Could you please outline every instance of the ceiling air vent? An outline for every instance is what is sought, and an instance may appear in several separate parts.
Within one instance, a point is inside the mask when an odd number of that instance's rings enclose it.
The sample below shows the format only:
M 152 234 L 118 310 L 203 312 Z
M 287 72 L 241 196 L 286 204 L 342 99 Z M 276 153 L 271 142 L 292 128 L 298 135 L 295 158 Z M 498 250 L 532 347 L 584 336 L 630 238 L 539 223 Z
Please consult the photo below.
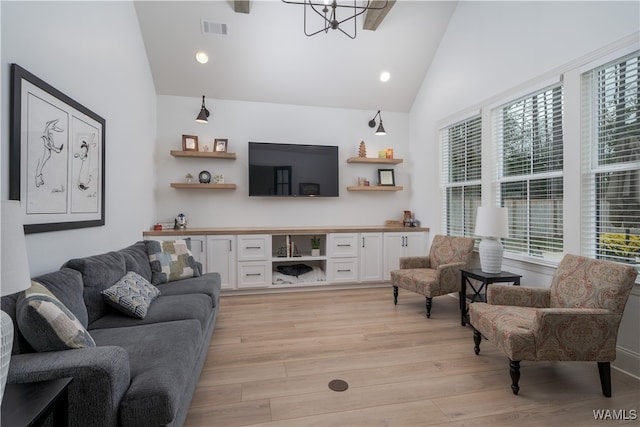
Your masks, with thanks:
M 203 34 L 223 35 L 227 35 L 227 24 L 212 22 L 214 21 L 202 20 L 201 23 L 201 30 Z

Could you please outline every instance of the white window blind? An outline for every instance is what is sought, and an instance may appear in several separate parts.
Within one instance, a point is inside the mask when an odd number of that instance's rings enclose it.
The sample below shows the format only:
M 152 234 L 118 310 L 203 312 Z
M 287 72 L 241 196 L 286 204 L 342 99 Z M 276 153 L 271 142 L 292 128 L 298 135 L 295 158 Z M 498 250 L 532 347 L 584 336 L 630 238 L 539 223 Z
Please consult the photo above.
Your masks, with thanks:
M 496 151 L 497 155 L 496 174 L 497 185 L 496 192 L 497 198 L 496 205 L 509 208 L 509 223 L 510 237 L 505 240 L 505 251 L 522 255 L 555 261 L 561 258 L 563 250 L 563 89 L 560 82 L 549 87 L 503 105 L 494 110 Z
M 477 116 L 444 128 L 440 132 L 442 158 L 442 174 L 441 181 L 443 185 L 443 211 L 444 229 L 447 235 L 458 236 L 473 236 L 476 211 L 481 202 L 481 118 Z
M 587 256 L 632 264 L 640 266 L 640 101 L 639 79 L 640 55 L 639 51 L 582 74 L 582 145 L 583 149 L 582 178 L 582 253 Z

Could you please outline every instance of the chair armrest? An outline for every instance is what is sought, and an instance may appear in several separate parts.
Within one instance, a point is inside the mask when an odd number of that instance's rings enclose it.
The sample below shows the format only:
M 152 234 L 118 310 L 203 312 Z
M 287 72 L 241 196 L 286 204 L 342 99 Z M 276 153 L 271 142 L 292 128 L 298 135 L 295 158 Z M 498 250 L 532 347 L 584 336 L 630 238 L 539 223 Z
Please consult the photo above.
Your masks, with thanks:
M 508 286 L 500 285 L 498 286 L 489 286 L 487 289 L 487 303 L 494 305 L 503 305 L 540 308 L 545 308 L 550 306 L 550 288 L 519 286 Z
M 439 265 L 436 271 L 439 283 L 440 291 L 443 293 L 459 292 L 461 284 L 460 278 L 461 276 L 460 270 L 467 265 L 465 262 L 454 262 L 450 263 Z
M 60 351 L 18 354 L 11 357 L 7 381 L 9 383 L 31 382 L 70 377 L 74 379 L 69 388 L 69 418 L 84 426 L 116 426 L 118 422 L 118 410 L 120 402 L 130 383 L 130 369 L 128 353 L 122 348 L 114 346 L 103 346 Z
M 413 257 L 400 257 L 399 262 L 399 269 L 425 268 L 430 268 L 430 258 L 427 256 L 415 256 Z
M 545 308 L 536 310 L 535 318 L 531 328 L 536 344 L 536 353 L 537 360 L 563 360 L 608 362 L 616 359 L 616 342 L 621 316 L 605 309 L 573 308 Z

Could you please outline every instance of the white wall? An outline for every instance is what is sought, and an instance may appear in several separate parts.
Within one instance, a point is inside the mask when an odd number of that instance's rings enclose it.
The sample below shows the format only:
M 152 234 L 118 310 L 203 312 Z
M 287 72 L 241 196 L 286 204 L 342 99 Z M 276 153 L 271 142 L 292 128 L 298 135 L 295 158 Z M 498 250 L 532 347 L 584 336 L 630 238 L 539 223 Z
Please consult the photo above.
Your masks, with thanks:
M 100 227 L 27 235 L 27 242 L 31 274 L 36 275 L 57 269 L 67 259 L 118 249 L 141 238 L 141 231 L 155 218 L 155 206 L 151 183 L 155 179 L 153 157 L 156 130 L 155 93 L 133 2 L 14 2 L 2 1 L 1 51 L 2 81 L 2 142 L 0 154 L 3 174 L 1 193 L 3 199 L 8 198 L 9 102 L 9 71 L 11 62 L 18 64 L 102 117 L 106 119 L 106 226 Z
M 566 65 L 623 39 L 637 34 L 640 29 L 640 5 L 636 2 L 474 2 L 459 3 L 410 113 L 410 147 L 412 166 L 410 170 L 412 186 L 425 188 L 421 194 L 412 196 L 411 207 L 432 229 L 431 236 L 442 231 L 441 197 L 439 183 L 440 158 L 438 130 L 442 123 L 487 106 L 505 92 L 525 85 L 533 80 L 553 76 L 557 79 Z M 579 253 L 580 227 L 576 218 L 580 218 L 579 113 L 573 111 L 566 114 L 565 127 L 565 251 Z M 627 305 L 619 335 L 618 367 L 640 377 L 640 341 L 638 337 L 640 288 L 636 286 Z M 502 268 L 523 275 L 523 285 L 549 286 L 554 267 L 506 259 Z M 492 121 L 483 122 L 483 198 L 486 203 L 493 193 L 491 170 L 491 141 L 489 129 Z M 573 74 L 570 81 L 565 80 L 567 92 L 579 90 L 579 76 Z
M 155 154 L 156 173 L 155 192 L 157 203 L 157 222 L 171 221 L 181 212 L 187 216 L 189 227 L 209 227 L 383 225 L 386 219 L 401 219 L 403 210 L 408 209 L 412 188 L 407 175 L 405 163 L 397 165 L 379 165 L 347 164 L 345 159 L 358 155 L 359 142 L 365 140 L 368 158 L 376 156 L 378 150 L 390 147 L 394 149 L 394 157 L 408 159 L 409 119 L 406 113 L 381 112 L 387 136 L 376 136 L 367 123 L 375 115 L 375 111 L 349 110 L 212 99 L 206 98 L 206 106 L 212 112 L 208 124 L 199 124 L 194 120 L 200 109 L 201 98 L 158 96 L 157 104 L 158 122 L 157 150 Z M 339 198 L 269 198 L 248 196 L 248 156 L 247 149 L 249 141 L 303 144 L 339 145 Z M 169 154 L 170 150 L 181 150 L 181 134 L 197 135 L 201 147 L 207 144 L 212 148 L 214 138 L 228 138 L 228 151 L 236 153 L 236 161 L 201 159 L 174 158 Z M 237 190 L 177 190 L 169 187 L 170 182 L 184 182 L 186 173 L 191 173 L 196 180 L 200 170 L 224 174 L 225 182 L 237 184 Z M 391 168 L 395 170 L 396 185 L 403 186 L 405 191 L 391 192 L 348 192 L 345 187 L 357 184 L 357 176 L 368 177 L 373 186 L 377 180 L 377 168 Z

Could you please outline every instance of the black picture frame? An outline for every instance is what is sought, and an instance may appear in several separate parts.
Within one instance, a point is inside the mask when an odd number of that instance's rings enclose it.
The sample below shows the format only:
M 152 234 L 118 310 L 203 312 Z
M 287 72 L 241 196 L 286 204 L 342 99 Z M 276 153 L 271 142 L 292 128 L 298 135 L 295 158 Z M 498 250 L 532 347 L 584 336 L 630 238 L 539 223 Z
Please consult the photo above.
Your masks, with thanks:
M 395 186 L 395 182 L 394 171 L 393 169 L 378 169 L 378 182 L 380 186 Z
M 21 201 L 25 234 L 101 226 L 105 225 L 105 140 L 106 120 L 28 71 L 16 64 L 11 64 L 9 179 L 9 199 Z

